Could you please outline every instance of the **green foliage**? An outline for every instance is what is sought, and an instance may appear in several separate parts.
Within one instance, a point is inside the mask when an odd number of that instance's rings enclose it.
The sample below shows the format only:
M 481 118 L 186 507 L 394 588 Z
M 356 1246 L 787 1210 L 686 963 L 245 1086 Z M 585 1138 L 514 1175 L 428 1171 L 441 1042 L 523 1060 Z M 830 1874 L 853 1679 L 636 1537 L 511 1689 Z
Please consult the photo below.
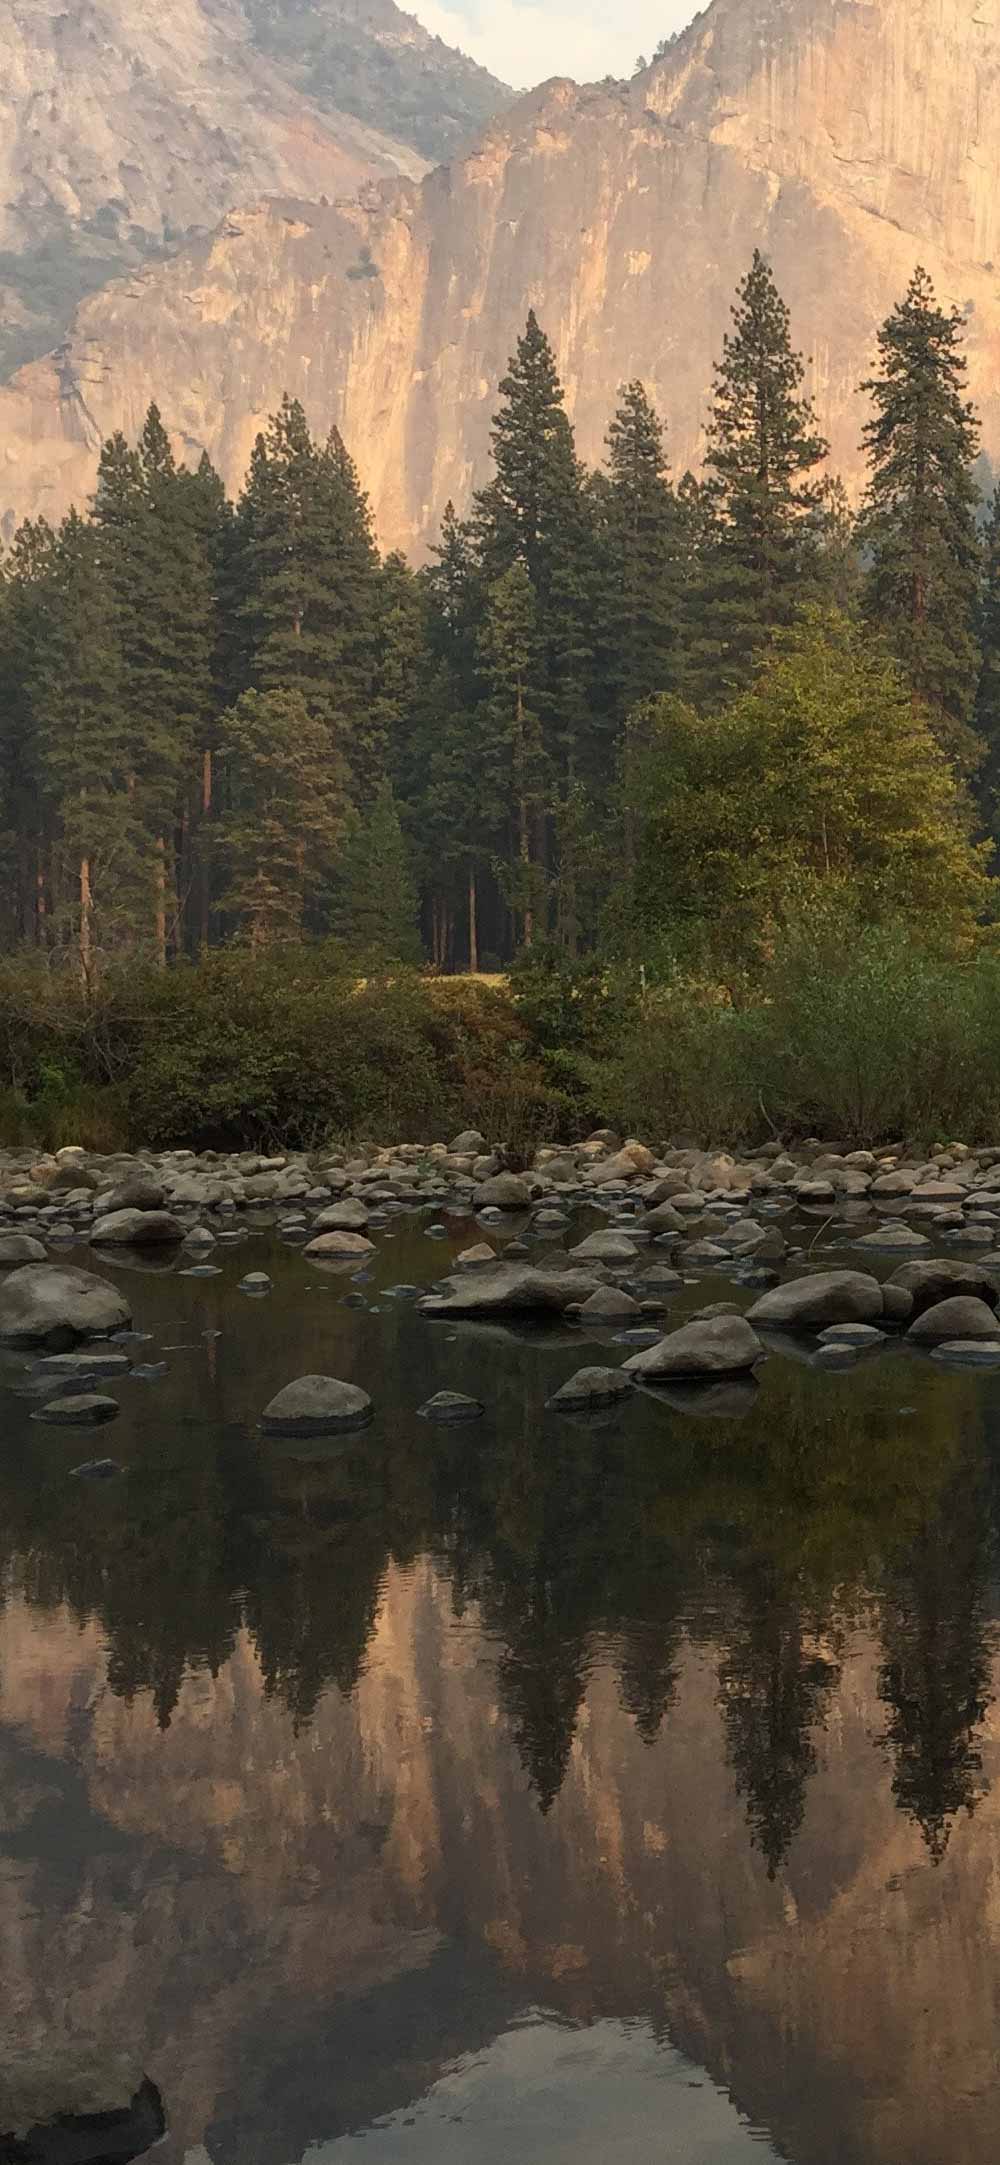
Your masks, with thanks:
M 963 324 L 959 311 L 940 308 L 928 273 L 918 267 L 904 299 L 883 325 L 879 335 L 879 373 L 863 385 L 875 408 L 863 435 L 871 470 L 861 530 L 870 559 L 865 596 L 866 614 L 882 631 L 914 689 L 943 724 L 962 729 L 969 719 L 976 683 L 975 626 L 979 548 L 976 530 L 977 491 L 972 470 L 979 446 L 978 420 L 965 397 L 966 360 L 962 351 Z
M 349 828 L 339 866 L 337 899 L 334 912 L 334 929 L 364 967 L 398 961 L 416 965 L 423 958 L 417 922 L 417 892 L 391 786 L 386 782 L 380 791 L 370 812 L 364 820 L 355 815 Z
M 814 472 L 828 454 L 810 402 L 803 396 L 804 364 L 791 345 L 789 315 L 764 256 L 756 250 L 751 269 L 739 288 L 731 332 L 726 334 L 709 425 L 703 505 L 705 524 L 700 576 L 692 595 L 692 629 L 689 683 L 694 693 L 711 702 L 747 682 L 756 655 L 776 629 L 789 625 L 815 577 L 815 522 L 824 491 Z
M 226 879 L 218 906 L 234 921 L 238 932 L 254 949 L 301 933 L 308 907 L 318 910 L 327 896 L 346 819 L 345 776 L 332 755 L 324 724 L 312 714 L 301 691 L 246 692 L 222 722 L 222 753 L 224 812 L 215 831 L 215 855 Z
M 851 903 L 864 921 L 912 920 L 967 938 L 988 896 L 983 853 L 970 843 L 971 808 L 921 710 L 878 645 L 843 618 L 813 612 L 785 637 L 748 691 L 721 713 L 702 718 L 676 701 L 655 702 L 645 715 L 625 779 L 626 808 L 635 829 L 634 864 L 625 941 L 640 957 L 649 936 L 672 936 L 678 957 L 691 961 L 704 941 L 721 968 L 761 965 L 780 927 L 807 906 Z

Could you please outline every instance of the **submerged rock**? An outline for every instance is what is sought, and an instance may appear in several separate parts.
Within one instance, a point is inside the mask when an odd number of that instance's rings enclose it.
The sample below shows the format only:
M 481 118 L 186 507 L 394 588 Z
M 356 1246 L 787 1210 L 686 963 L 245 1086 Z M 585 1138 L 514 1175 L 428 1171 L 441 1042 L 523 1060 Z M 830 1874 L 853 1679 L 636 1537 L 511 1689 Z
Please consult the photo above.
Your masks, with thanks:
M 478 1419 L 484 1415 L 485 1409 L 481 1402 L 463 1394 L 450 1391 L 440 1391 L 419 1409 L 419 1418 L 444 1423 L 459 1422 Z
M 117 1417 L 119 1406 L 114 1399 L 100 1394 L 80 1392 L 76 1394 L 49 1399 L 42 1408 L 31 1416 L 34 1421 L 69 1426 L 103 1425 Z
M 370 1396 L 358 1387 L 334 1378 L 310 1374 L 298 1379 L 285 1387 L 269 1404 L 262 1415 L 262 1425 L 266 1433 L 300 1436 L 316 1436 L 363 1425 L 371 1419 L 374 1411 Z
M 150 1208 L 127 1208 L 106 1214 L 96 1220 L 90 1235 L 91 1242 L 105 1246 L 118 1245 L 155 1246 L 178 1244 L 183 1240 L 184 1228 L 171 1213 Z
M 753 1327 L 809 1331 L 840 1323 L 854 1322 L 873 1323 L 882 1317 L 884 1310 L 882 1287 L 875 1278 L 860 1272 L 832 1271 L 818 1273 L 789 1281 L 766 1292 L 748 1312 L 748 1321 Z
M 654 1383 L 658 1378 L 685 1380 L 750 1373 L 764 1356 L 764 1346 L 745 1318 L 725 1316 L 688 1324 L 658 1341 L 656 1345 L 631 1357 L 625 1364 L 626 1372 L 637 1379 Z
M 564 1271 L 515 1265 L 482 1274 L 445 1280 L 446 1291 L 424 1298 L 419 1304 L 420 1312 L 430 1316 L 483 1316 L 513 1314 L 565 1314 L 570 1308 L 581 1306 L 598 1288 L 599 1280 L 582 1271 Z
M 95 1274 L 74 1268 L 48 1264 L 30 1264 L 14 1271 L 0 1286 L 0 1342 L 17 1346 L 104 1336 L 131 1325 L 129 1305 L 117 1288 Z
M 487 1209 L 516 1212 L 529 1210 L 532 1198 L 532 1189 L 528 1182 L 513 1174 L 504 1172 L 487 1179 L 476 1188 L 473 1195 L 473 1202 L 476 1210 Z
M 46 1250 L 43 1244 L 31 1235 L 13 1232 L 0 1235 L 0 1270 L 32 1263 L 44 1263 L 47 1259 Z
M 983 1301 L 973 1297 L 959 1296 L 946 1299 L 924 1310 L 910 1326 L 906 1334 L 908 1342 L 930 1347 L 938 1346 L 950 1341 L 994 1341 L 1000 1344 L 1000 1321 L 992 1309 Z
M 938 1303 L 951 1297 L 966 1296 L 983 1302 L 995 1310 L 1000 1304 L 1000 1273 L 981 1262 L 938 1258 L 911 1262 L 897 1269 L 888 1282 L 887 1291 L 891 1288 L 901 1289 L 911 1295 L 913 1316 L 918 1316 Z
M 361 1235 L 347 1230 L 324 1233 L 309 1241 L 303 1252 L 307 1258 L 318 1260 L 356 1260 L 360 1262 L 375 1253 L 374 1243 Z
M 595 1366 L 582 1369 L 561 1386 L 547 1403 L 552 1409 L 564 1411 L 594 1410 L 612 1405 L 632 1394 L 631 1380 L 622 1370 Z

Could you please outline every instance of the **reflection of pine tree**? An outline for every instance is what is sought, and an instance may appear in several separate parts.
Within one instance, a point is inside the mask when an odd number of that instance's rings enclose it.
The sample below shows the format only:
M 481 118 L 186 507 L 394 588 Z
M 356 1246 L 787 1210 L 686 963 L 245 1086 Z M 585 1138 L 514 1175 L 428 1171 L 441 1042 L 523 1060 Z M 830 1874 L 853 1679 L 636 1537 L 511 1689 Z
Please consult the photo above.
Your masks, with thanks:
M 551 1589 L 536 1580 L 520 1622 L 516 1641 L 503 1653 L 499 1665 L 500 1689 L 512 1722 L 519 1755 L 543 1814 L 547 1814 L 560 1792 L 566 1774 L 579 1711 L 586 1687 L 584 1640 L 563 1631 L 551 1600 Z
M 838 1667 L 809 1648 L 810 1630 L 795 1592 L 780 1582 L 772 1568 L 760 1564 L 745 1587 L 742 1616 L 720 1665 L 719 1681 L 729 1758 L 739 1792 L 744 1796 L 753 1845 L 763 1854 L 772 1880 L 783 1863 L 803 1820 L 806 1790 L 816 1762 L 810 1731 L 824 1724 L 826 1707 L 838 1677 Z
M 881 1633 L 885 1658 L 879 1676 L 879 1693 L 889 1712 L 885 1738 L 894 1762 L 893 1794 L 901 1809 L 918 1822 L 934 1863 L 940 1863 L 947 1850 L 952 1824 L 960 1810 L 971 1814 L 986 1788 L 976 1739 L 990 1703 L 991 1640 L 986 1617 L 988 1518 L 983 1497 L 968 1478 L 956 1482 L 944 1501 L 940 1518 L 923 1530 L 908 1555 L 888 1578 L 881 1605 Z

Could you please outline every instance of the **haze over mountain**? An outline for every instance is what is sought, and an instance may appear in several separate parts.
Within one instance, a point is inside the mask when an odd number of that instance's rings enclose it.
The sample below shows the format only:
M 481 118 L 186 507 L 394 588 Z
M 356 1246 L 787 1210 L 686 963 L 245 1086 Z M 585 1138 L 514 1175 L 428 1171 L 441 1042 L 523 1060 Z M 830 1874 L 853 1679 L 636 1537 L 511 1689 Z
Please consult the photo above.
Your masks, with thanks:
M 188 457 L 206 448 L 233 487 L 241 480 L 255 432 L 286 389 L 301 396 L 316 427 L 339 424 L 371 489 L 382 541 L 420 554 L 433 538 L 447 497 L 463 505 L 485 470 L 497 382 L 530 305 L 554 341 L 583 457 L 597 459 L 618 384 L 641 375 L 666 417 L 674 467 L 697 462 L 712 372 L 735 288 L 757 245 L 770 255 L 838 467 L 856 482 L 863 405 L 856 388 L 872 357 L 874 327 L 901 295 L 918 258 L 968 318 L 971 389 L 982 410 L 987 452 L 1000 452 L 997 346 L 1000 341 L 1000 0 L 716 0 L 653 67 L 626 85 L 579 88 L 560 80 L 528 95 L 485 128 L 473 148 L 422 179 L 383 180 L 351 202 L 325 207 L 298 195 L 241 210 L 176 256 L 85 301 L 62 352 L 25 368 L 0 397 L 1 517 L 58 513 L 91 489 L 99 441 L 117 426 L 134 432 L 153 396 Z
M 338 196 L 374 174 L 418 175 L 509 99 L 503 85 L 431 36 L 389 0 L 166 0 L 154 7 L 132 0 L 0 0 L 0 374 L 51 346 L 67 327 L 77 300 L 117 274 L 177 248 L 194 232 L 213 227 L 232 204 L 264 192 Z

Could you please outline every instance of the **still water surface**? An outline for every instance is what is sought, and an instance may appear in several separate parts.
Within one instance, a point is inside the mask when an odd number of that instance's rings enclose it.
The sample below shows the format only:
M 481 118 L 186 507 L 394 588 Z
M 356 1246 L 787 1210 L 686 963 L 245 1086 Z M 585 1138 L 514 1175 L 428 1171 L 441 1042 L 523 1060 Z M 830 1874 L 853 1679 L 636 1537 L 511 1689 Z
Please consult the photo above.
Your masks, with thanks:
M 166 1374 L 109 1385 L 123 1410 L 96 1438 L 32 1421 L 21 1356 L 0 1363 L 0 1937 L 7 2022 L 22 2036 L 69 2031 L 133 2048 L 165 2096 L 167 2165 L 767 2165 L 994 2165 L 1000 2146 L 1000 1725 L 997 1714 L 1000 1379 L 948 1372 L 895 1346 L 843 1376 L 775 1355 L 754 1389 L 689 1403 L 642 1395 L 594 1424 L 547 1412 L 549 1394 L 586 1360 L 618 1362 L 626 1349 L 561 1326 L 537 1332 L 423 1320 L 391 1286 L 431 1282 L 474 1234 L 456 1218 L 450 1248 L 408 1217 L 383 1234 L 362 1309 L 344 1304 L 352 1285 L 264 1234 L 216 1254 L 222 1275 L 201 1280 L 116 1265 L 148 1341 L 130 1350 Z M 348 1443 L 279 1445 L 258 1435 L 260 1410 L 287 1380 L 317 1370 L 361 1383 L 376 1398 L 375 1424 Z M 441 1388 L 472 1392 L 488 1409 L 476 1426 L 432 1427 L 416 1409 Z M 99 1486 L 66 1478 L 94 1450 L 113 1452 L 125 1477 Z M 259 1303 L 235 1290 L 248 1267 L 270 1269 L 275 1292 Z M 707 1277 L 688 1290 L 673 1319 L 734 1287 Z

